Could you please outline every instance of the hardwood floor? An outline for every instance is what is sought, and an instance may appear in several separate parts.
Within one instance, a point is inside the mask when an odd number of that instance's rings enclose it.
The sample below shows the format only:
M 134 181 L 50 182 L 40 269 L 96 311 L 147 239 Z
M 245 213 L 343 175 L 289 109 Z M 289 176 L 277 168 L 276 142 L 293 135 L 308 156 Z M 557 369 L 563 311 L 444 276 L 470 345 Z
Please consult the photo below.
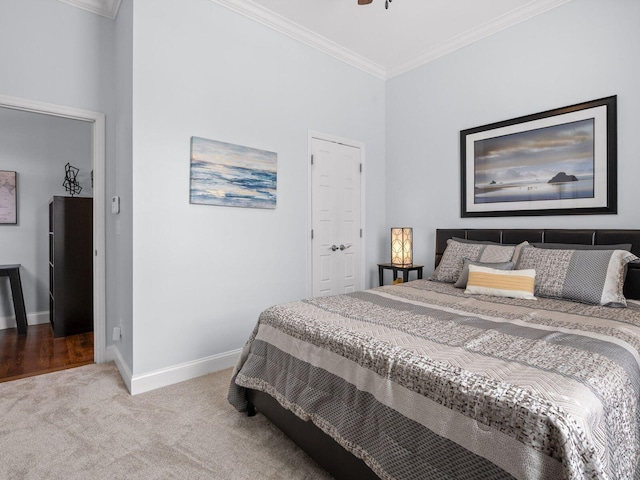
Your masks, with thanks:
M 94 363 L 93 338 L 93 332 L 58 338 L 54 338 L 50 324 L 40 324 L 38 325 L 29 325 L 26 335 L 19 336 L 16 328 L 0 330 L 0 382 L 12 380 L 74 367 Z

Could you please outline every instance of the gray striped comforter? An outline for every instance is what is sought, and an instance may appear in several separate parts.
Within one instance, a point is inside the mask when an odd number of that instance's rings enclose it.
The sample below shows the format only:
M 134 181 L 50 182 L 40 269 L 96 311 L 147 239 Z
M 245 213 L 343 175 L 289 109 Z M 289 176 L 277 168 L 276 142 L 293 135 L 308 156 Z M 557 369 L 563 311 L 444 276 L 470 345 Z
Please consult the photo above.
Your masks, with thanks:
M 316 298 L 273 307 L 263 312 L 235 370 L 228 399 L 240 411 L 246 410 L 245 388 L 265 391 L 301 418 L 311 421 L 366 463 L 383 479 L 505 479 L 639 479 L 640 309 L 636 304 L 624 309 L 584 305 L 555 299 L 519 300 L 483 296 L 469 296 L 447 284 L 420 280 L 346 295 Z

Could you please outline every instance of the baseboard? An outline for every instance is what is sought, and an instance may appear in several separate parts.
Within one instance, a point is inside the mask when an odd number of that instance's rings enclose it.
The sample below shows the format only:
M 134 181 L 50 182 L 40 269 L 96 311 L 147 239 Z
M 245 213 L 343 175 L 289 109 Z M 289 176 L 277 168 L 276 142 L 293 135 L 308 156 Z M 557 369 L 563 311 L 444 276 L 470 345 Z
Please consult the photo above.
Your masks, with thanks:
M 239 349 L 219 354 L 161 369 L 147 373 L 131 376 L 129 389 L 130 393 L 134 395 L 177 383 L 207 374 L 235 366 L 242 350 Z M 123 370 L 118 367 L 122 375 Z
M 49 323 L 49 311 L 45 311 L 43 312 L 36 312 L 27 314 L 27 325 L 35 325 L 40 324 Z M 0 317 L 0 330 L 12 328 L 16 328 L 17 325 L 15 316 L 11 316 L 9 317 Z
M 131 384 L 132 374 L 130 369 L 127 363 L 123 358 L 119 349 L 115 345 L 111 345 L 106 348 L 105 354 L 107 361 L 114 361 L 125 384 L 129 392 L 131 392 Z

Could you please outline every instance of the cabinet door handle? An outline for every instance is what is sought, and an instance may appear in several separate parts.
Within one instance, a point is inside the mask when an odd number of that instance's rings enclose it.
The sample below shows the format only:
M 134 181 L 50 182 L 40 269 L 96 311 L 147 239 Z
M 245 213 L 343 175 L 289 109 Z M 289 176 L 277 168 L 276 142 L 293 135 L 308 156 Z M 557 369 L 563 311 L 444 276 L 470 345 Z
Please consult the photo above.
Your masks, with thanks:
M 339 250 L 338 249 L 338 248 L 335 244 L 333 245 L 329 248 L 333 251 Z
M 351 244 L 344 246 L 346 245 L 341 244 L 339 248 L 342 251 L 347 249 L 351 247 L 352 246 Z

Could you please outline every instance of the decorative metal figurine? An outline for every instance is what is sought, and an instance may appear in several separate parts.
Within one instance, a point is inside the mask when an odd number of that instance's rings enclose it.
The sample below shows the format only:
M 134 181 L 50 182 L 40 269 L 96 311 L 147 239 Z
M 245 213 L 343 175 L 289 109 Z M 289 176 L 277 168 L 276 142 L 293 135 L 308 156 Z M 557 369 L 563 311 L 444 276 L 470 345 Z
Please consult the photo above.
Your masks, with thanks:
M 67 191 L 71 194 L 71 197 L 78 194 L 82 191 L 82 188 L 77 180 L 77 176 L 79 169 L 70 165 L 68 162 L 65 166 L 65 179 L 63 185 Z

